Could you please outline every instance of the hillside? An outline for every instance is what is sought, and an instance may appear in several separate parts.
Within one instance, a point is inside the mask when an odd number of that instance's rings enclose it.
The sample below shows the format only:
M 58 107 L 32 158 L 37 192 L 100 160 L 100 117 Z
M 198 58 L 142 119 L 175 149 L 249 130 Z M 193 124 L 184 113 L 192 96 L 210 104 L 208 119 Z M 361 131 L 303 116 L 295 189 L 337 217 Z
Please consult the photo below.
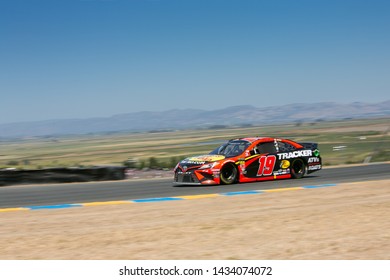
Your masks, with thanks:
M 260 108 L 248 105 L 242 106 L 229 107 L 224 109 L 209 111 L 192 109 L 179 109 L 160 112 L 154 112 L 146 111 L 116 115 L 104 118 L 72 119 L 54 120 L 0 124 L 0 138 L 41 136 L 96 133 L 126 131 L 174 130 L 176 129 L 199 128 L 204 128 L 216 126 L 229 126 L 256 125 L 276 123 L 305 122 L 324 120 L 333 120 L 351 118 L 362 118 L 390 116 L 390 100 L 385 102 L 375 104 L 355 102 L 347 104 L 332 103 L 314 103 L 310 104 L 300 103 L 286 105 L 282 106 L 264 107 Z

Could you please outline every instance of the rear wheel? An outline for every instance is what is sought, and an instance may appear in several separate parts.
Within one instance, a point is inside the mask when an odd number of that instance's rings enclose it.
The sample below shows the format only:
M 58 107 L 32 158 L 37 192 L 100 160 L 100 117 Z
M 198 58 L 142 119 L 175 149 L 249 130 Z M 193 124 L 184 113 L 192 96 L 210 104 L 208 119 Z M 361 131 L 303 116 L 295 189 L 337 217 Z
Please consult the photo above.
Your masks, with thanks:
M 235 165 L 231 164 L 226 164 L 226 165 L 222 167 L 220 175 L 221 182 L 224 184 L 232 184 L 237 182 L 238 180 L 238 170 Z
M 300 158 L 296 159 L 291 163 L 291 174 L 292 178 L 297 179 L 303 178 L 306 173 L 306 165 L 302 159 Z

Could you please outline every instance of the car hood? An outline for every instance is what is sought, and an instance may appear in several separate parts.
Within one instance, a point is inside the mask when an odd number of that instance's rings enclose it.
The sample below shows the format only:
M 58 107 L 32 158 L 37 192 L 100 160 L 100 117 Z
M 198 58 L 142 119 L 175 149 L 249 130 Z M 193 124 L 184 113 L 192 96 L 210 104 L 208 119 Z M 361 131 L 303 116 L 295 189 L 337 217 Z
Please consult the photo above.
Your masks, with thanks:
M 192 156 L 185 159 L 180 162 L 181 165 L 192 165 L 190 166 L 197 165 L 202 165 L 207 163 L 219 161 L 225 159 L 225 156 L 221 155 L 213 155 L 207 154 L 209 155 L 204 155 Z

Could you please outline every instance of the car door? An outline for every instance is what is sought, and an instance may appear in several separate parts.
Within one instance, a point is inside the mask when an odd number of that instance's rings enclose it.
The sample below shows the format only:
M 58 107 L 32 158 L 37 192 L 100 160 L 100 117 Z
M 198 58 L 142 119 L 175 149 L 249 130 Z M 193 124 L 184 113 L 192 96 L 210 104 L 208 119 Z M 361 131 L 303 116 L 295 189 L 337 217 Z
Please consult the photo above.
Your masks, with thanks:
M 245 177 L 252 178 L 257 178 L 262 177 L 273 176 L 273 172 L 278 160 L 276 155 L 278 151 L 277 152 L 278 147 L 276 142 L 272 141 L 262 142 L 257 145 L 256 146 L 253 151 L 253 155 L 246 162 Z

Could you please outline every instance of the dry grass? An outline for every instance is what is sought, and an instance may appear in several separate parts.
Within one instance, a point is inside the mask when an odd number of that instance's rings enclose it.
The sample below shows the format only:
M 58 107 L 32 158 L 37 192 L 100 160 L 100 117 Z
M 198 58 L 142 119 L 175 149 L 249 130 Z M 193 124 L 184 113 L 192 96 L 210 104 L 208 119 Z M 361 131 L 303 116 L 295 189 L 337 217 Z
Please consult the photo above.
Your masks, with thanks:
M 362 162 L 366 156 L 370 155 L 379 147 L 383 152 L 387 152 L 384 157 L 378 160 L 390 160 L 390 135 L 383 135 L 389 125 L 389 119 L 351 121 L 296 125 L 292 124 L 242 128 L 235 128 L 216 130 L 195 130 L 154 133 L 119 133 L 115 134 L 54 137 L 33 139 L 22 139 L 10 141 L 0 141 L 0 167 L 22 167 L 27 168 L 89 165 L 120 165 L 129 158 L 137 159 L 141 161 L 147 161 L 151 156 L 165 162 L 170 162 L 173 156 L 177 160 L 193 154 L 199 154 L 208 153 L 220 143 L 232 138 L 258 135 L 290 138 L 297 141 L 313 141 L 318 142 L 326 164 L 355 163 Z M 332 146 L 348 145 L 349 150 L 337 153 L 333 152 Z M 359 136 L 366 136 L 365 140 L 359 140 Z

